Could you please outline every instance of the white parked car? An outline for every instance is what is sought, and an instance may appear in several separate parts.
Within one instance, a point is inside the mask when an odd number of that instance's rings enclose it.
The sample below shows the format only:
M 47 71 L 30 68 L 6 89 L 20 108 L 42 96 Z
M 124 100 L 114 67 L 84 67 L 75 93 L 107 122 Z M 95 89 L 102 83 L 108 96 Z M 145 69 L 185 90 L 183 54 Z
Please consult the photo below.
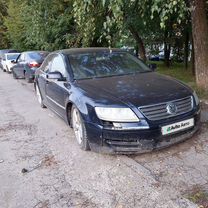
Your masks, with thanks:
M 2 62 L 3 70 L 4 71 L 11 72 L 11 66 L 12 68 L 15 64 L 14 61 L 16 61 L 16 60 L 20 54 L 21 53 L 7 53 L 3 55 L 5 56 L 4 57 Z

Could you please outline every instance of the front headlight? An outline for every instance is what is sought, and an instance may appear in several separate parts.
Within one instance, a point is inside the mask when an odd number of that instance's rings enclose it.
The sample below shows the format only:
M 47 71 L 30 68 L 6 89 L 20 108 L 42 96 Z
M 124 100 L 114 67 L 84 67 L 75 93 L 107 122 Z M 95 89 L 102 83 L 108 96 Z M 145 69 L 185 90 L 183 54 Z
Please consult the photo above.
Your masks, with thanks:
M 99 119 L 106 121 L 115 122 L 138 122 L 139 120 L 139 119 L 135 114 L 130 108 L 117 108 L 99 107 L 95 107 L 95 111 Z
M 196 105 L 197 107 L 199 105 L 200 101 L 195 91 L 194 90 L 193 95 Z

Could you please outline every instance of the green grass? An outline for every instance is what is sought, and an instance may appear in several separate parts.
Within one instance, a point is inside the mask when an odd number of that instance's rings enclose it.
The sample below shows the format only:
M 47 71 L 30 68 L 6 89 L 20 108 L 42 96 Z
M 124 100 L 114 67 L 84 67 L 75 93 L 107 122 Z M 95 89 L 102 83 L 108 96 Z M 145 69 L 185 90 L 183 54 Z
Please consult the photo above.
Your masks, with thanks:
M 189 194 L 188 199 L 196 204 L 198 204 L 200 208 L 208 208 L 208 193 L 203 190 L 195 190 L 193 193 Z
M 170 68 L 166 67 L 164 63 L 162 62 L 150 62 L 148 63 L 153 63 L 157 64 L 157 72 L 161 74 L 167 75 L 175 78 L 185 83 L 195 90 L 200 98 L 203 99 L 208 99 L 208 92 L 202 89 L 198 88 L 196 84 L 194 74 L 193 76 L 192 72 L 190 68 L 186 69 L 185 68 L 183 63 L 173 63 Z

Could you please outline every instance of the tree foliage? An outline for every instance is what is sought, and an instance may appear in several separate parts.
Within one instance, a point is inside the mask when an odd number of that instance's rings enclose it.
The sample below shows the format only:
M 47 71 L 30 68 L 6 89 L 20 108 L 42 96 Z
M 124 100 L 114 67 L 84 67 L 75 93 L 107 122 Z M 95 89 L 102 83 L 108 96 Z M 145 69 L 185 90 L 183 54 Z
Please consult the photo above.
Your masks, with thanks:
M 7 17 L 7 8 L 6 1 L 4 0 L 0 0 L 0 47 L 5 48 L 7 47 L 8 43 L 8 41 L 5 35 L 6 29 L 5 25 L 4 24 L 4 19 L 6 15 Z
M 76 36 L 76 28 L 73 20 L 72 9 L 72 0 L 65 0 L 61 1 L 57 0 L 10 0 L 8 4 L 8 15 L 5 19 L 5 25 L 8 30 L 7 34 L 12 43 L 14 47 L 22 50 L 31 49 L 54 50 L 63 48 L 67 48 L 78 44 Z
M 190 6 L 190 2 L 195 2 L 197 7 L 201 1 L 205 7 L 200 9 L 203 13 L 207 6 L 205 0 L 110 0 L 7 0 L 0 0 L 0 47 L 6 47 L 8 44 L 8 40 L 12 47 L 23 50 L 34 49 L 53 50 L 72 47 L 105 46 L 113 47 L 128 44 L 138 49 L 141 58 L 146 60 L 146 50 L 150 50 L 155 45 L 164 46 L 165 58 L 169 66 L 170 51 L 174 52 L 178 56 L 184 53 L 187 67 L 187 58 L 189 54 L 189 46 L 192 41 L 192 28 L 196 28 L 191 20 L 191 15 L 193 10 Z

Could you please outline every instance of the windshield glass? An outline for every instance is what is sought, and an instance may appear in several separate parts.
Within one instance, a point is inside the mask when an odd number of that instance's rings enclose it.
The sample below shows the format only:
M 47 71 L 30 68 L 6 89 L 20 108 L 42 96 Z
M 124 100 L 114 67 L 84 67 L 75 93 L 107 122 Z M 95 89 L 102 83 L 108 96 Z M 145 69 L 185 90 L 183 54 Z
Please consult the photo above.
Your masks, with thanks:
M 28 55 L 29 59 L 34 60 L 41 61 L 45 60 L 44 59 L 48 54 L 48 52 L 29 52 Z
M 69 55 L 69 59 L 74 76 L 74 79 L 80 79 L 95 78 L 113 76 L 118 76 L 136 73 L 150 72 L 151 70 L 141 61 L 132 55 L 128 53 L 124 52 L 114 52 L 110 53 L 106 52 L 100 53 L 102 52 L 97 52 L 99 53 L 91 53 L 79 54 Z
M 19 53 L 17 54 L 7 54 L 6 56 L 8 61 L 9 60 L 16 60 L 19 55 Z

